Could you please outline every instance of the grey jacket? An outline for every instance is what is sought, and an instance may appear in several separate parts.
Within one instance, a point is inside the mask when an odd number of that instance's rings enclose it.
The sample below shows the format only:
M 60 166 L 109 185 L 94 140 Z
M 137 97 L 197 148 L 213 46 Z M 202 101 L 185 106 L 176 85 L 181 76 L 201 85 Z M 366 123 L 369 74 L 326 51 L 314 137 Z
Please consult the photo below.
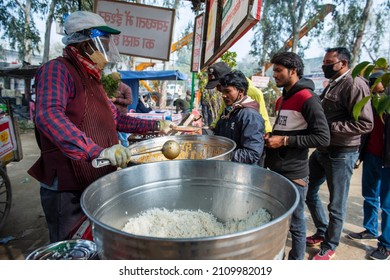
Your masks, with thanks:
M 353 106 L 365 97 L 370 95 L 370 90 L 365 80 L 359 77 L 353 78 L 349 72 L 348 74 L 335 84 L 333 86 L 332 83 L 325 88 L 321 96 L 323 108 L 329 125 L 331 136 L 331 141 L 328 150 L 337 149 L 341 150 L 344 148 L 358 148 L 362 134 L 369 133 L 373 127 L 373 113 L 370 101 L 363 108 L 357 121 L 354 120 L 353 115 Z

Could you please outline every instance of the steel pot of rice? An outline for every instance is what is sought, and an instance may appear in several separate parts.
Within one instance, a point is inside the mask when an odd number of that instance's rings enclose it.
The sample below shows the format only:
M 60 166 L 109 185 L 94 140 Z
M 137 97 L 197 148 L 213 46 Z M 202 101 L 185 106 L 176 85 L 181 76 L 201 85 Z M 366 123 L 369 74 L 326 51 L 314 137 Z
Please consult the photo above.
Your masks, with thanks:
M 180 146 L 180 153 L 174 160 L 182 160 L 187 159 L 200 160 L 204 159 L 211 160 L 231 160 L 231 154 L 236 147 L 236 143 L 230 139 L 225 137 L 210 135 L 178 135 L 176 136 L 171 136 L 157 137 L 136 143 L 129 146 L 132 154 L 142 153 L 148 150 L 162 148 L 165 142 L 169 140 L 175 140 Z M 129 165 L 130 166 L 139 164 L 169 160 L 163 155 L 161 151 L 156 151 L 151 153 L 132 156 Z
M 298 202 L 298 193 L 294 185 L 281 175 L 257 166 L 225 161 L 203 160 L 172 160 L 138 165 L 109 174 L 92 183 L 84 192 L 81 198 L 82 209 L 93 224 L 93 236 L 101 259 L 283 259 L 285 246 L 292 213 Z M 218 232 L 214 235 L 195 235 L 196 228 L 190 230 L 194 235 L 170 237 L 162 235 L 152 235 L 141 232 L 131 233 L 124 229 L 127 224 L 152 210 L 173 214 L 177 211 L 186 211 L 210 215 L 219 223 L 225 226 L 231 222 L 243 223 L 246 227 L 237 227 L 234 231 Z M 260 209 L 269 214 L 270 220 L 262 224 L 258 222 L 248 222 Z M 167 227 L 178 227 L 178 223 L 164 223 L 151 228 L 158 233 Z M 196 224 L 193 216 L 187 215 L 187 224 Z M 148 225 L 150 220 L 142 220 L 141 227 Z

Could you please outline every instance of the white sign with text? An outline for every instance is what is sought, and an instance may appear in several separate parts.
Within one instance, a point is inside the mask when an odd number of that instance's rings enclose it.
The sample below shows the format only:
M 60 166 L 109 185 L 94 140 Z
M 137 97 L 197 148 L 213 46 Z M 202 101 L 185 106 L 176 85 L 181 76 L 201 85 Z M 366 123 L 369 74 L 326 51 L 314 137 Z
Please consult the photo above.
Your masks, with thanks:
M 96 13 L 100 15 L 110 27 L 117 29 L 122 32 L 118 35 L 114 35 L 114 41 L 120 53 L 130 55 L 168 61 L 170 56 L 172 35 L 173 23 L 176 10 L 151 6 L 132 3 L 111 1 L 95 1 Z

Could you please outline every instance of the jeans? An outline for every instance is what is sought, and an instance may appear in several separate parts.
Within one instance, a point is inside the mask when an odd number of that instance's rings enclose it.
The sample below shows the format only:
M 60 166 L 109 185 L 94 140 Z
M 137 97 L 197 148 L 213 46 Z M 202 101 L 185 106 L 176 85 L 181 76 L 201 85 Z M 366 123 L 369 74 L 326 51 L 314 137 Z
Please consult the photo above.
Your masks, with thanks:
M 306 249 L 306 222 L 304 210 L 305 210 L 305 199 L 307 191 L 307 186 L 301 186 L 294 183 L 298 191 L 299 195 L 299 201 L 297 207 L 294 211 L 292 215 L 290 230 L 291 235 L 292 239 L 292 246 L 290 251 L 288 255 L 288 260 L 303 260 L 305 255 Z M 305 178 L 304 181 L 307 181 L 307 178 Z
M 376 236 L 378 235 L 378 222 L 379 218 L 378 214 L 380 209 L 382 210 L 381 217 L 381 230 L 382 234 L 378 237 L 379 244 L 390 250 L 390 168 L 386 168 L 382 167 L 382 161 L 380 157 L 366 152 L 363 163 L 362 186 L 362 194 L 364 198 L 363 209 L 364 212 L 363 227 L 372 234 Z
M 335 250 L 339 244 L 346 214 L 346 205 L 350 184 L 351 177 L 353 172 L 354 165 L 358 157 L 358 152 L 337 152 L 321 153 L 316 150 L 311 155 L 309 159 L 309 168 L 310 170 L 308 192 L 306 198 L 306 203 L 311 214 L 312 218 L 317 230 L 317 235 L 324 236 L 324 240 L 321 245 L 321 249 L 328 249 Z M 329 218 L 329 223 L 320 199 L 319 192 L 320 187 L 325 181 L 326 179 L 329 192 L 329 202 L 328 206 Z
M 83 212 L 80 204 L 81 192 L 59 191 L 51 190 L 45 185 L 41 183 L 40 193 L 41 199 L 41 203 L 45 216 L 48 225 L 50 242 L 52 243 L 68 239 L 71 232 L 84 216 L 84 212 Z M 56 188 L 51 186 L 53 190 Z

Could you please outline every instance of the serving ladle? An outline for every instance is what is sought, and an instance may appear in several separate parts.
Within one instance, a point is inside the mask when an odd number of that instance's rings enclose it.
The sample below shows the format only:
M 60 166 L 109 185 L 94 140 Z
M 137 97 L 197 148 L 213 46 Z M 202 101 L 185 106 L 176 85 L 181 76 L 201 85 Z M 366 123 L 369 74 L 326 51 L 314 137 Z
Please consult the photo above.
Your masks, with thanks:
M 177 141 L 172 140 L 168 140 L 163 144 L 162 148 L 151 149 L 147 150 L 137 153 L 132 154 L 131 156 L 135 156 L 157 152 L 161 151 L 162 153 L 166 158 L 171 160 L 176 158 L 180 153 L 180 146 Z M 98 168 L 109 165 L 111 164 L 109 160 L 104 158 L 96 158 L 92 161 L 92 165 L 94 168 Z

